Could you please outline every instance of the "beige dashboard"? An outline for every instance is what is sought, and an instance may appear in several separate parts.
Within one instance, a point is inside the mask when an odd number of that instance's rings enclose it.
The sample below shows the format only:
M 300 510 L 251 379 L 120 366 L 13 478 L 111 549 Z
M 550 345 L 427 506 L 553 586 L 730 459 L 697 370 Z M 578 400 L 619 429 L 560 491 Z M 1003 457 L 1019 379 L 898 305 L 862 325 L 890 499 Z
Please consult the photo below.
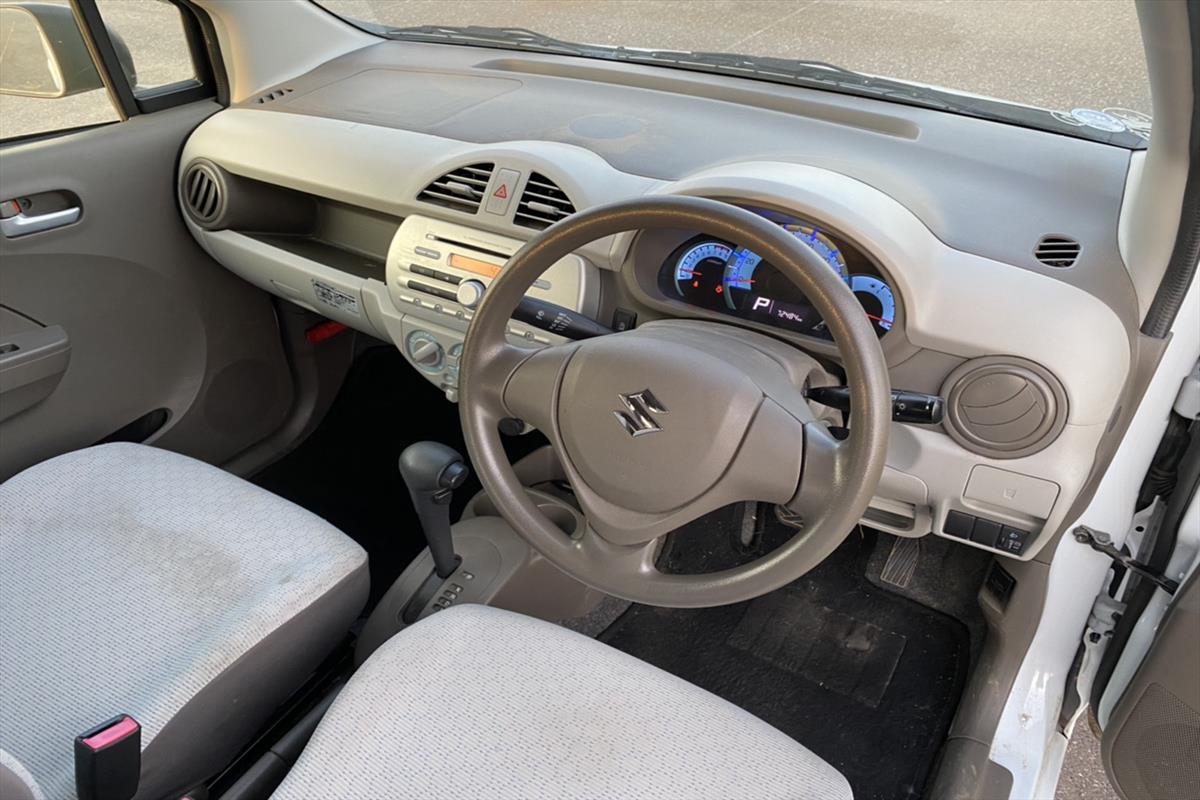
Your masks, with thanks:
M 947 246 L 910 210 L 885 192 L 835 170 L 806 164 L 751 160 L 709 167 L 672 182 L 623 172 L 586 148 L 557 142 L 519 141 L 478 145 L 411 131 L 322 117 L 234 108 L 218 113 L 197 129 L 182 153 L 180 199 L 185 210 L 196 201 L 191 169 L 198 162 L 215 166 L 215 192 L 259 194 L 259 206 L 297 204 L 296 219 L 259 223 L 237 217 L 236 202 L 218 225 L 189 212 L 187 222 L 200 244 L 224 266 L 271 293 L 396 345 L 422 374 L 456 400 L 457 358 L 477 295 L 513 252 L 545 226 L 575 210 L 654 193 L 705 196 L 776 211 L 829 228 L 862 253 L 898 296 L 899 313 L 881 339 L 896 387 L 953 396 L 959 416 L 940 427 L 893 424 L 887 470 L 865 522 L 901 536 L 942 535 L 1020 559 L 1032 558 L 1063 519 L 1089 474 L 1096 449 L 1120 396 L 1129 366 L 1129 335 L 1119 316 L 1101 299 L 1070 283 Z M 689 316 L 757 327 L 837 363 L 834 344 L 676 302 L 643 279 L 662 264 L 647 255 L 648 240 L 634 231 L 588 245 L 553 267 L 530 294 L 611 325 L 620 320 Z M 547 328 L 514 320 L 509 338 L 528 347 L 545 347 L 564 340 Z M 993 523 L 997 536 L 975 541 L 960 528 L 964 517 Z M 1027 533 L 1015 550 L 996 537 L 1006 529 Z

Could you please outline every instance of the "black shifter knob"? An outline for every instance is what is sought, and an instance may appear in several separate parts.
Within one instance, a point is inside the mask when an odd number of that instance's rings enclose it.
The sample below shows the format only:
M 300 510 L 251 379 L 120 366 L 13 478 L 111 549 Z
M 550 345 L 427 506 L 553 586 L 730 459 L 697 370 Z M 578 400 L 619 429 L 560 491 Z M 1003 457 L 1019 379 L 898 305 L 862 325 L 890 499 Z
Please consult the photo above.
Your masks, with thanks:
M 469 473 L 461 455 L 451 448 L 439 443 L 426 441 L 413 444 L 401 452 L 399 468 L 408 489 L 432 555 L 437 575 L 443 579 L 449 577 L 461 562 L 454 552 L 449 519 L 449 506 L 454 489 L 462 485 Z

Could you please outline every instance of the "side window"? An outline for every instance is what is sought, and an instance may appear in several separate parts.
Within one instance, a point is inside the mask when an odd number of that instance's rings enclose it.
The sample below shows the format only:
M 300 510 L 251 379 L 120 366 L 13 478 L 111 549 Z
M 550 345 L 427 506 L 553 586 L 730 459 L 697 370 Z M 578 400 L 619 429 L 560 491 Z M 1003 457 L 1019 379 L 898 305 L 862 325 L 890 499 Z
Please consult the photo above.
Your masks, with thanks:
M 119 59 L 136 96 L 143 97 L 157 90 L 177 84 L 196 81 L 197 77 L 180 10 L 167 0 L 96 0 L 96 6 L 111 35 Z
M 211 94 L 193 56 L 192 38 L 183 11 L 167 0 L 40 0 L 0 1 L 0 141 L 112 122 Z M 114 86 L 108 91 L 95 57 L 110 65 Z M 83 31 L 100 32 L 88 37 Z

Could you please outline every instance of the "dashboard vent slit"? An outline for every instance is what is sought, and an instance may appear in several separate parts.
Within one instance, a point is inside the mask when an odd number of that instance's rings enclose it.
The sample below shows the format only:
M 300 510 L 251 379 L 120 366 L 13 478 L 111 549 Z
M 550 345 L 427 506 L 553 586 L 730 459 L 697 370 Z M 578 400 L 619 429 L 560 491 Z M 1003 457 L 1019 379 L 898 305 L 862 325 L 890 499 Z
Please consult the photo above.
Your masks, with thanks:
M 464 166 L 448 172 L 427 185 L 417 196 L 418 201 L 427 202 L 467 213 L 477 213 L 482 201 L 494 167 L 490 162 Z
M 281 88 L 269 91 L 258 97 L 256 102 L 259 104 L 264 104 L 273 101 L 293 92 L 293 88 L 288 87 L 286 88 Z
M 1057 268 L 1067 268 L 1073 266 L 1079 257 L 1081 246 L 1079 242 L 1071 238 L 1064 236 L 1046 235 L 1040 239 L 1034 251 L 1035 258 L 1044 265 Z
M 575 213 L 575 207 L 565 192 L 556 183 L 536 172 L 531 174 L 520 197 L 514 217 L 514 225 L 541 230 Z

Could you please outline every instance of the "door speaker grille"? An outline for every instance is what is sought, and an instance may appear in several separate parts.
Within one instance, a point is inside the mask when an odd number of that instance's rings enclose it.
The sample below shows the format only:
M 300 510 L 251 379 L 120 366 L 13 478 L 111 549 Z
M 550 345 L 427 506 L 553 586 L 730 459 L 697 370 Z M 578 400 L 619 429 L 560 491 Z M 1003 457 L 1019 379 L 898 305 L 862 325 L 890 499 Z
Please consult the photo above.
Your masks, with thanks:
M 1200 783 L 1200 715 L 1160 684 L 1151 682 L 1113 741 L 1111 753 L 1113 773 L 1122 777 L 1122 793 L 1132 800 L 1195 800 Z

